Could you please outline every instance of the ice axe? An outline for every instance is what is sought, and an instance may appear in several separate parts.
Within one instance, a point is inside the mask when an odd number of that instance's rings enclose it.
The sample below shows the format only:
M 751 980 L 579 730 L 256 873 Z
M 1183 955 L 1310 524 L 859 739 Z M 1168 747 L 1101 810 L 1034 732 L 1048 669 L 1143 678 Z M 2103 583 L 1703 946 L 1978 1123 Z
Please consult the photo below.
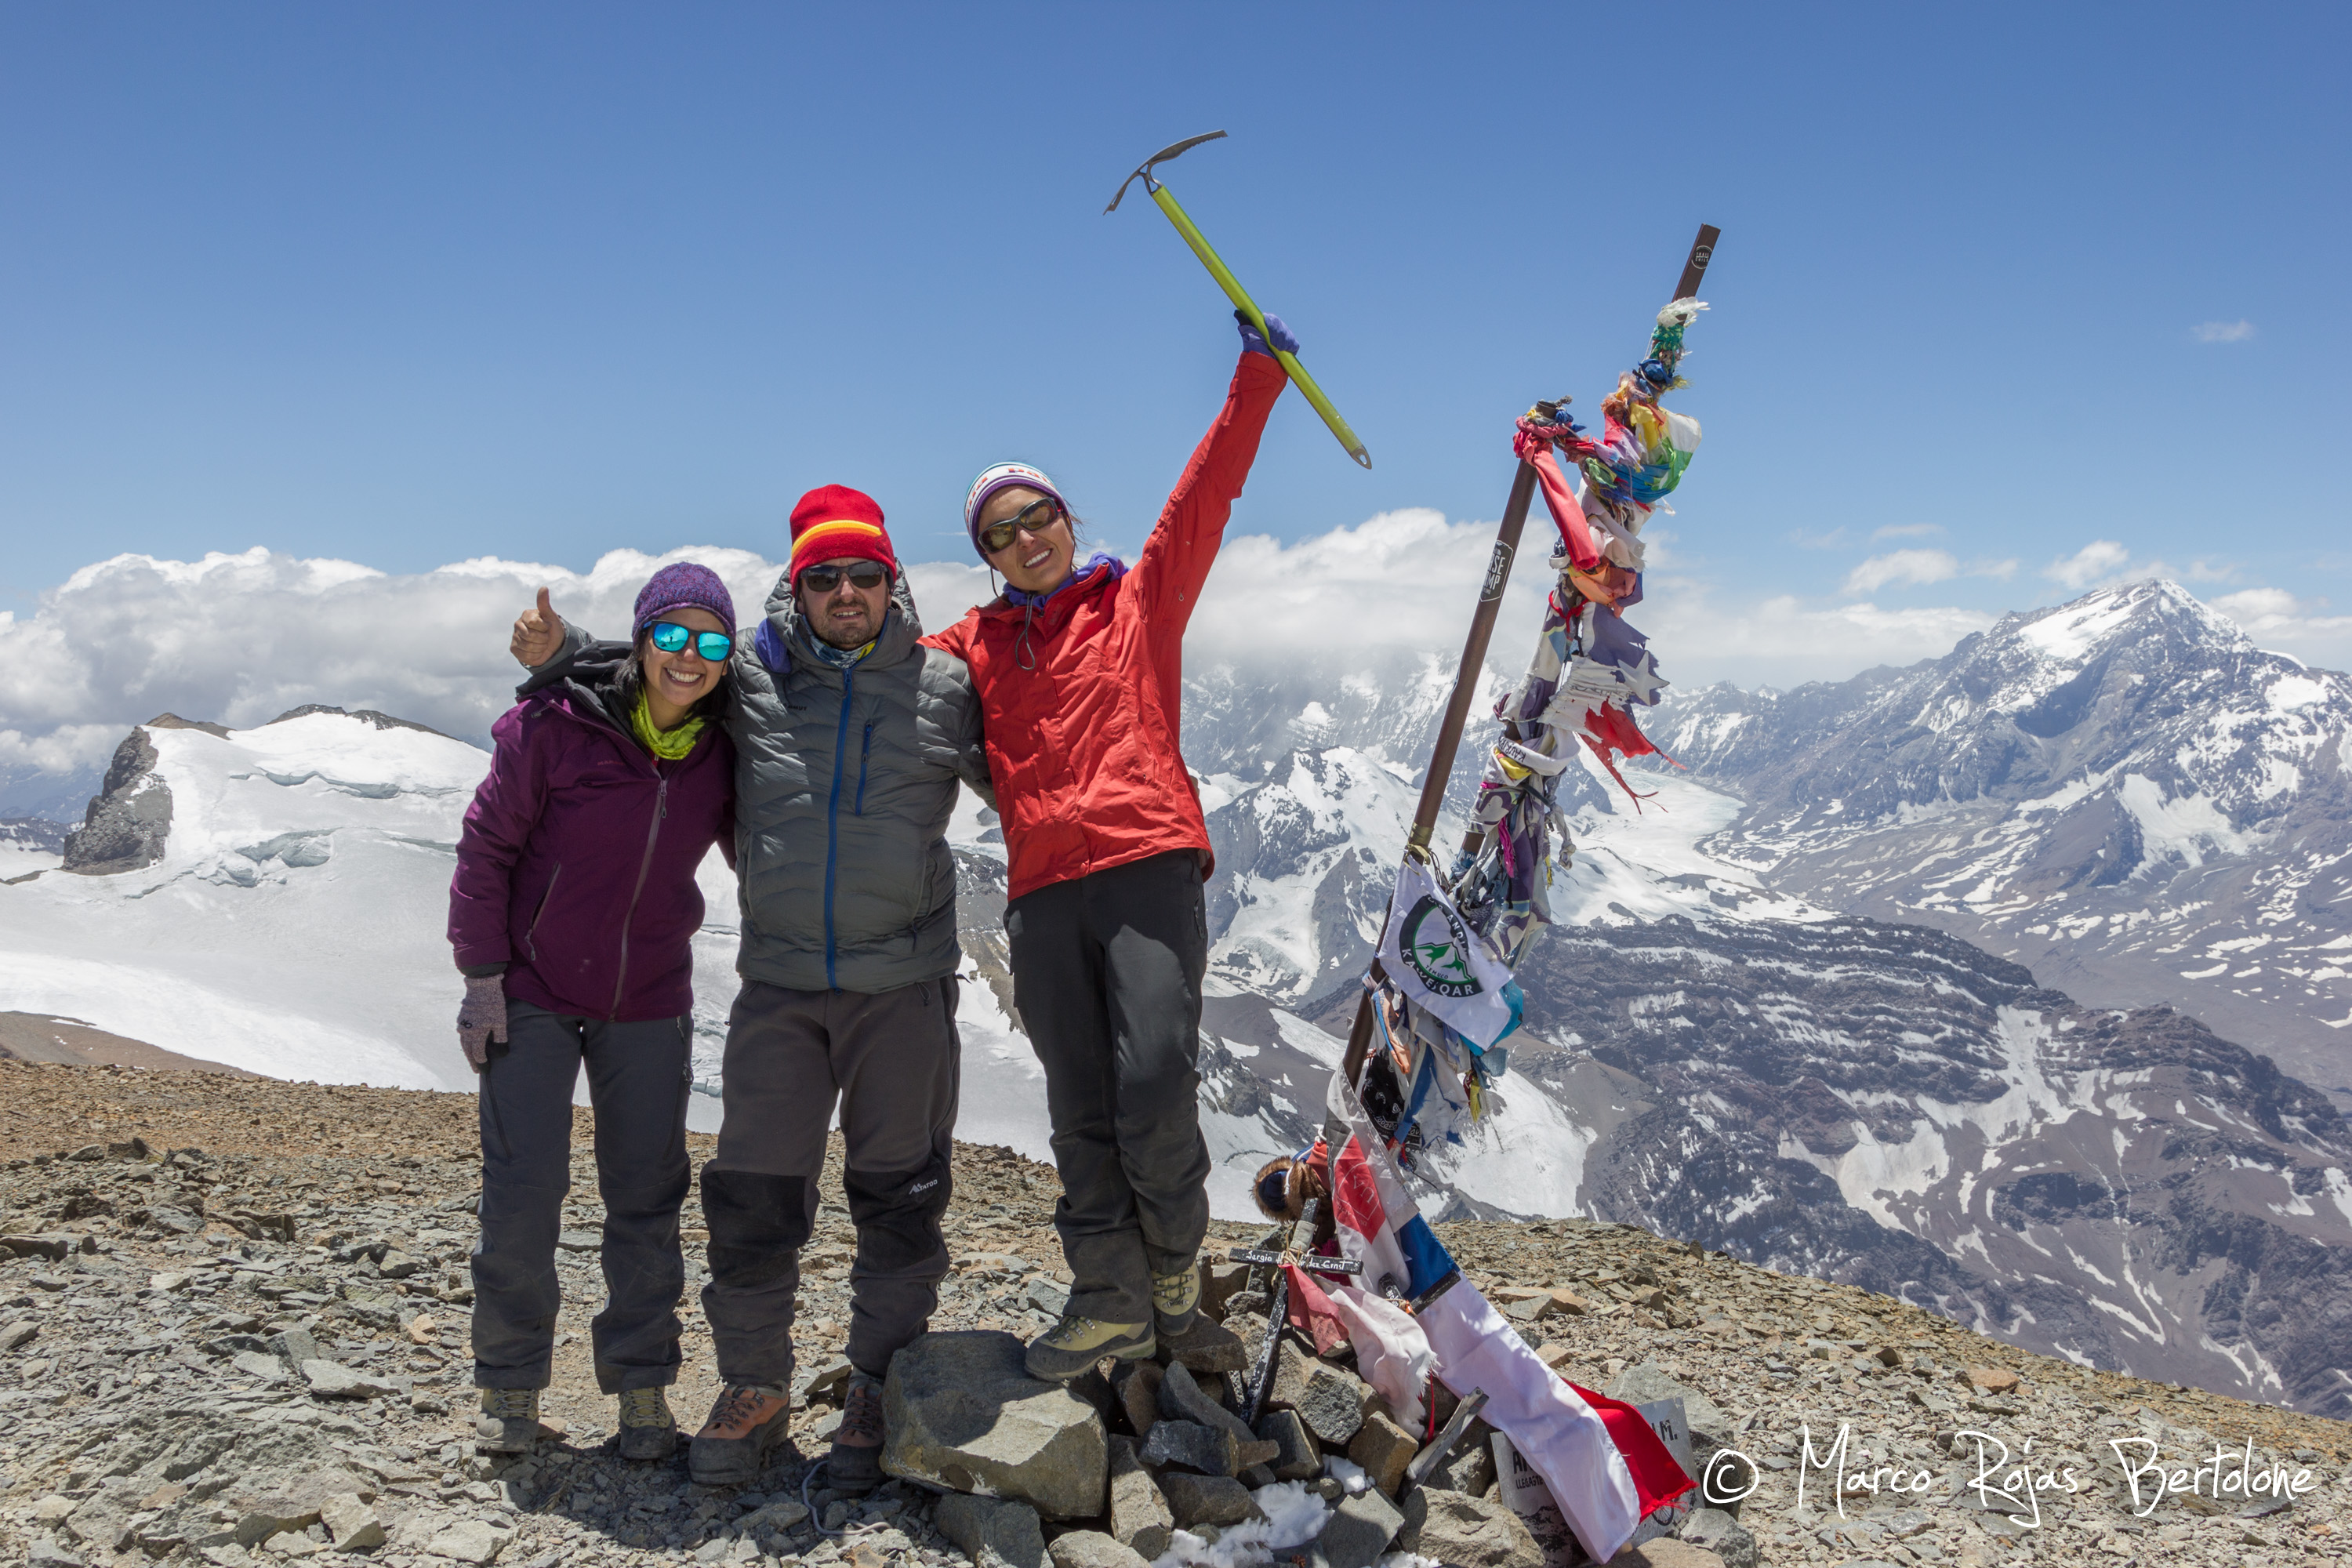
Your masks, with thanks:
M 1272 348 L 1273 342 L 1264 315 L 1165 185 L 1153 177 L 1155 164 L 1172 160 L 1196 145 L 1226 136 L 1222 129 L 1174 143 L 1151 155 L 1127 178 L 1105 211 L 1115 212 L 1129 184 L 1140 177 L 1150 195 L 1235 307 Z M 1372 466 L 1366 448 L 1294 353 L 1274 348 L 1275 357 L 1349 455 L 1367 470 Z

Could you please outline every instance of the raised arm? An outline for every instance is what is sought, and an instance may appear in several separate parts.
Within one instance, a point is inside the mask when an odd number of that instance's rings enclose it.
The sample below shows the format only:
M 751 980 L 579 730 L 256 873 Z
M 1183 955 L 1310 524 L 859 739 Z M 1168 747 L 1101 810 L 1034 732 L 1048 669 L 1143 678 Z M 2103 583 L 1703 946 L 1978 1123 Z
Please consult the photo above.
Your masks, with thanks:
M 1223 530 L 1254 462 L 1266 418 L 1287 380 L 1286 373 L 1253 331 L 1244 328 L 1244 347 L 1222 409 L 1194 452 L 1133 569 L 1131 588 L 1142 595 L 1146 615 L 1153 623 L 1180 634 L 1189 619 L 1222 541 Z M 1267 320 L 1285 349 L 1296 350 L 1274 317 Z

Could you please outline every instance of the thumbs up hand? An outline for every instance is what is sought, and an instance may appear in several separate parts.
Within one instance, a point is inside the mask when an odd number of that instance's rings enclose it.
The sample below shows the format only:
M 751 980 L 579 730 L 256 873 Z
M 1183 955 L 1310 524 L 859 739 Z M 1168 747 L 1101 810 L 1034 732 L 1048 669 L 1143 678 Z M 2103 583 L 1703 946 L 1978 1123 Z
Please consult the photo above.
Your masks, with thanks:
M 562 647 L 564 622 L 551 606 L 549 589 L 543 585 L 539 588 L 535 605 L 520 616 L 514 624 L 510 639 L 510 652 L 525 668 L 535 668 L 553 658 Z

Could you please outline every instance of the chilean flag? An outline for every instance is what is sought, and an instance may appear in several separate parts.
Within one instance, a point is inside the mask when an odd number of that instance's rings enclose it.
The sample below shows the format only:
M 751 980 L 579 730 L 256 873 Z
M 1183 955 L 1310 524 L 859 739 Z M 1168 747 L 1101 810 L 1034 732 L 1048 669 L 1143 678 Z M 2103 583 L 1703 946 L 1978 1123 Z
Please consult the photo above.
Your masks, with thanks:
M 1460 1279 L 1415 1317 L 1437 1360 L 1437 1376 L 1459 1396 L 1482 1388 L 1489 1397 L 1481 1416 L 1504 1434 L 1543 1479 L 1588 1555 L 1604 1563 L 1627 1543 L 1642 1519 L 1696 1486 L 1637 1411 L 1628 1405 L 1575 1388 L 1538 1359 L 1519 1334 L 1466 1279 Z M 1375 1294 L 1397 1293 L 1410 1301 L 1457 1271 L 1451 1258 L 1421 1216 L 1354 1091 L 1335 1069 L 1329 1097 L 1332 1110 L 1347 1121 L 1351 1135 L 1332 1159 L 1332 1189 L 1338 1240 L 1344 1255 L 1363 1264 L 1362 1287 Z

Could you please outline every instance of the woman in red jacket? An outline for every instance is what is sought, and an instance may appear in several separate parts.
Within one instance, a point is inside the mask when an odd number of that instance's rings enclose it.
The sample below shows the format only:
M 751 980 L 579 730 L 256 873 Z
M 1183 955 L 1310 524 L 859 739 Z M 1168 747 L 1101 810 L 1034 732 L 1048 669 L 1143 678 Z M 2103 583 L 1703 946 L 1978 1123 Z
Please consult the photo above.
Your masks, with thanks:
M 967 661 L 982 702 L 988 757 L 1009 854 L 1008 926 L 1016 1005 L 1046 1075 L 1053 1148 L 1065 1189 L 1055 1221 L 1075 1280 L 1064 1321 L 1028 1347 L 1028 1371 L 1041 1378 L 1076 1378 L 1107 1357 L 1148 1358 L 1161 1336 L 1181 1340 L 1198 1320 L 1197 1253 L 1207 1226 L 1209 1156 L 1198 1125 L 1196 1054 L 1207 942 L 1203 886 L 1213 861 L 1198 796 L 1180 751 L 1182 637 L 1286 374 L 1263 339 L 1244 323 L 1243 354 L 1220 415 L 1198 447 L 1133 567 L 1101 552 L 1079 565 L 1071 512 L 1050 478 L 1025 464 L 1003 463 L 982 472 L 966 500 L 966 522 L 977 551 L 1008 584 L 1003 595 L 929 641 Z M 1297 352 L 1285 327 L 1267 317 L 1276 346 Z

